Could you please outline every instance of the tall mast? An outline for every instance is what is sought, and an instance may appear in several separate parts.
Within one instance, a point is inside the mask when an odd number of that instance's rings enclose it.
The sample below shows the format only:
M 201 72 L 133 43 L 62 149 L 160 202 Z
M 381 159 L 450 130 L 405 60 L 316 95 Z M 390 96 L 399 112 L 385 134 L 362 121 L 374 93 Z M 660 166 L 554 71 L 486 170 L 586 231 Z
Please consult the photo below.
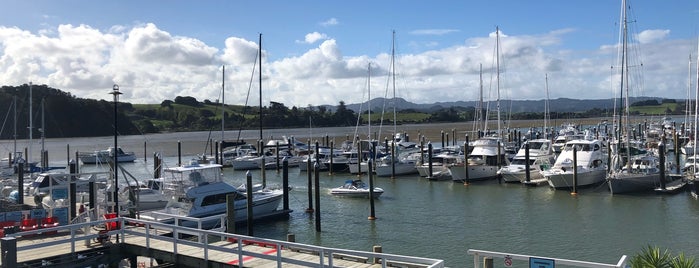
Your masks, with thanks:
M 697 79 L 695 97 L 694 119 L 694 123 L 692 129 L 693 139 L 694 143 L 693 152 L 695 156 L 693 165 L 695 168 L 694 174 L 695 182 L 696 184 L 697 170 L 696 172 L 697 161 L 696 157 L 697 153 L 697 122 L 699 122 L 699 41 L 697 47 L 697 58 L 696 71 Z
M 626 104 L 624 110 L 625 108 L 625 118 L 626 125 L 625 134 L 626 138 L 625 145 L 626 143 L 627 165 L 627 170 L 631 170 L 630 151 L 630 132 L 628 128 L 629 120 L 629 96 L 628 65 L 628 58 L 627 54 L 628 42 L 627 14 L 626 9 L 626 0 L 623 0 L 623 12 L 622 10 L 623 18 L 623 29 L 622 52 L 622 71 L 621 81 L 622 95 L 625 87 L 626 94 L 625 99 Z
M 370 91 L 371 85 L 371 63 L 369 63 L 368 66 L 368 114 L 368 139 L 371 143 L 372 140 L 371 123 L 371 89 Z
M 221 105 L 222 109 L 221 114 L 222 117 L 221 122 L 221 139 L 222 143 L 224 141 L 225 121 L 225 65 L 223 65 L 222 68 L 222 90 L 221 97 L 222 95 Z
M 393 98 L 393 117 L 394 135 L 397 134 L 396 123 L 396 101 L 395 80 L 395 30 L 393 31 L 392 52 L 392 57 L 391 64 L 392 70 Z
M 497 133 L 498 137 L 501 135 L 500 130 L 501 132 L 500 101 L 500 80 L 499 51 L 500 47 L 499 46 L 499 28 L 497 25 L 496 27 L 496 76 L 497 101 L 496 105 L 497 111 L 498 131 Z
M 546 95 L 545 106 L 544 125 L 544 129 L 545 134 L 547 130 L 547 125 L 549 118 L 549 95 L 548 80 L 548 76 L 549 75 L 545 74 L 545 83 Z
M 262 35 L 260 32 L 259 37 L 258 50 L 259 67 L 258 65 L 259 71 L 259 124 L 259 138 L 261 142 L 263 139 L 263 120 L 262 115 L 263 117 L 262 102 L 262 49 Z

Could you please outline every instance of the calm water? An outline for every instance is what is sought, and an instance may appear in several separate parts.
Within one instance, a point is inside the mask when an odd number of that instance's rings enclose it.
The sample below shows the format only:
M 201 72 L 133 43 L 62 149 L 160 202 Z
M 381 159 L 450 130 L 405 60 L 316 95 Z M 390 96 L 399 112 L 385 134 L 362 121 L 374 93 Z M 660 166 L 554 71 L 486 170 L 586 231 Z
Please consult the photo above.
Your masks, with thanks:
M 356 177 L 341 173 L 330 177 L 326 172 L 320 172 L 322 232 L 315 232 L 314 214 L 304 213 L 308 205 L 307 174 L 292 167 L 289 172 L 292 190 L 290 200 L 291 213 L 289 220 L 266 223 L 255 226 L 255 236 L 284 240 L 287 234 L 296 234 L 296 242 L 349 249 L 370 251 L 373 245 L 381 245 L 386 253 L 444 259 L 448 267 L 461 267 L 472 266 L 472 257 L 465 252 L 469 249 L 477 249 L 609 263 L 616 263 L 622 255 L 634 255 L 646 245 L 655 245 L 699 257 L 697 225 L 699 221 L 699 201 L 684 193 L 668 196 L 651 194 L 645 195 L 610 195 L 604 187 L 582 190 L 577 196 L 545 187 L 526 187 L 516 184 L 499 184 L 495 181 L 465 185 L 448 181 L 432 181 L 414 176 L 396 178 L 375 178 L 375 186 L 383 188 L 386 192 L 375 203 L 377 220 L 369 221 L 369 199 L 340 198 L 329 195 L 328 190 Z M 47 140 L 53 165 L 65 165 L 66 144 L 71 144 L 71 150 L 94 150 L 108 147 L 112 141 L 109 137 L 98 138 Z M 195 140 L 208 133 L 173 133 L 147 136 L 149 155 L 154 151 L 172 151 L 176 140 Z M 120 164 L 135 175 L 152 176 L 152 159 L 145 162 L 141 156 L 134 164 Z M 128 151 L 142 149 L 145 137 L 121 137 L 118 143 Z M 244 183 L 245 172 L 226 169 L 224 173 L 227 180 L 235 185 Z M 281 173 L 267 170 L 267 184 L 281 185 Z M 166 153 L 165 163 L 169 166 L 177 165 L 178 157 Z M 252 171 L 254 180 L 260 182 L 259 171 Z M 84 166 L 83 172 L 102 168 Z M 345 129 L 339 129 L 336 136 L 344 136 Z M 12 145 L 8 142 L 2 142 L 3 149 Z M 501 260 L 496 260 L 496 265 L 501 265 Z M 200 152 L 184 152 L 189 155 Z M 300 137 L 303 130 L 297 130 Z

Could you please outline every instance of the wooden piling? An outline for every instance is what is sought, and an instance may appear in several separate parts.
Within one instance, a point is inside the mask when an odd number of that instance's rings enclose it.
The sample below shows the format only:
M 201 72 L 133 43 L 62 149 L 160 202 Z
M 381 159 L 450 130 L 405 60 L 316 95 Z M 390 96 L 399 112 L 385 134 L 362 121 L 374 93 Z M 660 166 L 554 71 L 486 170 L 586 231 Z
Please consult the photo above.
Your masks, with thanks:
M 370 205 L 370 216 L 367 218 L 370 220 L 374 220 L 376 219 L 375 212 L 375 204 L 373 194 L 374 196 L 374 184 L 372 168 L 373 168 L 373 161 L 370 159 L 368 162 L 368 167 L 369 183 L 369 187 L 370 195 L 369 193 Z
M 320 172 L 318 166 L 319 162 L 316 162 L 316 167 L 314 171 L 315 177 L 314 185 L 315 195 L 315 227 L 317 232 L 321 232 L 321 224 L 320 203 L 320 189 L 319 182 Z
M 577 155 L 577 147 L 575 146 L 573 146 L 573 189 L 571 193 L 573 195 L 577 195 L 578 175 Z
M 289 186 L 288 159 L 285 157 L 282 162 L 282 176 L 283 198 L 283 210 L 288 211 L 289 209 Z
M 246 173 L 246 187 L 247 201 L 246 205 L 247 211 L 247 235 L 249 236 L 253 236 L 253 201 L 253 191 L 252 176 L 249 170 Z

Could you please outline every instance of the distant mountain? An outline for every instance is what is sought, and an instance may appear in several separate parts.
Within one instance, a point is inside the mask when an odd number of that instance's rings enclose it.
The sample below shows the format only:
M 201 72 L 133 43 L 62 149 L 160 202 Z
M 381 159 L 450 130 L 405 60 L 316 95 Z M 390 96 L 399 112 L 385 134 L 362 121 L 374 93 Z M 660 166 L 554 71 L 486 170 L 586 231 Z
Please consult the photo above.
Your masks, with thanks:
M 402 98 L 391 99 L 379 98 L 371 99 L 372 111 L 380 111 L 384 107 L 392 109 L 395 103 L 396 110 L 401 110 L 412 109 L 417 111 L 430 113 L 444 108 L 455 107 L 477 107 L 477 101 L 440 102 L 429 104 L 420 104 L 409 102 Z M 549 101 L 550 112 L 582 112 L 597 108 L 600 109 L 612 109 L 614 106 L 614 99 L 581 99 L 557 98 Z M 500 102 L 502 111 L 509 111 L 513 113 L 530 112 L 544 112 L 545 108 L 545 100 L 501 100 Z M 368 102 L 362 103 L 346 104 L 346 108 L 356 112 L 367 111 L 368 107 Z M 648 100 L 657 100 L 661 102 L 662 98 L 652 97 L 633 97 L 629 99 L 631 103 Z M 338 107 L 326 105 L 328 106 L 324 106 L 333 111 Z M 492 100 L 489 107 L 495 107 L 496 102 Z M 485 101 L 482 107 L 488 107 Z

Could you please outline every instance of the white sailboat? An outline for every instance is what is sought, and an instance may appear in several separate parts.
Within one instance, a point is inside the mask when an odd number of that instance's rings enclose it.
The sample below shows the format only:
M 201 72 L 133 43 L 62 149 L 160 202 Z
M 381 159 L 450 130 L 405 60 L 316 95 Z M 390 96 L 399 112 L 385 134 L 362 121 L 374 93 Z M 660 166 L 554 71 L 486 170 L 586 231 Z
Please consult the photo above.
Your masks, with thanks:
M 484 137 L 473 142 L 473 149 L 467 156 L 465 162 L 454 164 L 448 168 L 452 176 L 452 181 L 464 182 L 486 180 L 498 177 L 497 171 L 503 166 L 507 166 L 509 162 L 506 156 L 503 143 L 500 136 L 501 127 L 500 108 L 500 65 L 499 61 L 500 55 L 499 32 L 499 28 L 496 26 L 496 66 L 497 114 L 498 130 L 496 135 Z M 485 121 L 487 127 L 487 117 Z
M 616 138 L 616 146 L 614 146 L 612 161 L 612 170 L 607 176 L 607 182 L 609 189 L 612 194 L 628 193 L 643 191 L 651 191 L 661 185 L 661 178 L 659 170 L 659 166 L 665 164 L 659 162 L 656 155 L 649 153 L 639 156 L 632 156 L 631 139 L 629 121 L 629 87 L 630 82 L 629 77 L 629 58 L 627 54 L 628 46 L 627 9 L 626 4 L 626 0 L 622 0 L 621 46 L 620 79 L 620 94 L 625 95 L 625 113 L 618 118 L 626 123 L 622 126 L 621 121 L 619 123 L 620 128 L 625 135 L 623 138 L 620 132 Z M 623 149 L 622 142 L 626 149 Z
M 416 165 L 419 159 L 411 157 L 411 152 L 416 150 L 408 151 L 404 151 L 402 146 L 397 146 L 399 142 L 394 139 L 388 146 L 386 149 L 388 155 L 376 162 L 378 162 L 375 169 L 376 176 L 387 177 L 397 175 L 405 175 L 416 174 L 418 173 Z M 394 103 L 393 108 L 393 127 L 394 137 L 397 133 L 396 124 L 396 112 L 395 101 L 396 101 L 395 90 L 395 30 L 393 33 L 392 53 L 391 64 L 391 73 L 393 88 L 393 99 Z

